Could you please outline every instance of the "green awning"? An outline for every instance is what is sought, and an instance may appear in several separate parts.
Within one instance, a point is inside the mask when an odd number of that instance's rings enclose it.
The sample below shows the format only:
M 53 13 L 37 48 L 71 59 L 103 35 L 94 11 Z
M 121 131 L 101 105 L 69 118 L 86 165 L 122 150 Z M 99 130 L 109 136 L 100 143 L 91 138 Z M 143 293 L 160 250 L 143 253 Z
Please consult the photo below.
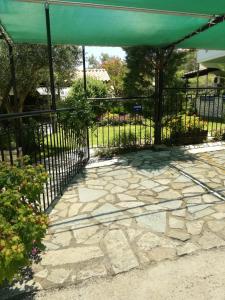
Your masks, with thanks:
M 61 1 L 56 4 L 57 0 L 48 0 L 49 4 L 52 38 L 53 44 L 99 45 L 100 46 L 123 46 L 146 45 L 154 47 L 164 47 L 172 44 L 180 40 L 198 29 L 209 22 L 216 16 L 225 15 L 225 0 L 219 0 L 215 1 L 209 0 L 131 0 L 80 0 L 79 3 L 73 0 Z M 34 0 L 30 2 L 13 0 L 0 0 L 0 21 L 6 32 L 15 43 L 46 43 L 45 1 Z M 177 45 L 177 47 L 186 48 L 225 49 L 225 41 L 224 37 L 225 21 Z

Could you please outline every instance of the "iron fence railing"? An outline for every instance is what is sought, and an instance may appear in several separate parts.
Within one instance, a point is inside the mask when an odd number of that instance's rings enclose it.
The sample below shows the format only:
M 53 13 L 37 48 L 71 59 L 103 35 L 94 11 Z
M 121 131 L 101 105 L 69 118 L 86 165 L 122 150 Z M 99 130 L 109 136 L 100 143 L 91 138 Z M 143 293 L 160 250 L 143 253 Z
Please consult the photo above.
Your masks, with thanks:
M 164 89 L 163 93 L 161 115 L 156 115 L 156 104 L 154 95 L 147 97 L 121 98 L 87 99 L 90 105 L 85 116 L 90 116 L 90 121 L 77 119 L 82 113 L 71 109 L 66 108 L 54 111 L 49 110 L 0 115 L 0 160 L 9 162 L 13 164 L 15 160 L 23 155 L 29 155 L 32 164 L 43 164 L 49 175 L 49 179 L 40 198 L 42 208 L 47 209 L 54 200 L 62 194 L 63 190 L 74 176 L 79 172 L 88 160 L 90 148 L 110 148 L 143 147 L 151 145 L 155 142 L 156 126 L 160 126 L 161 137 L 162 143 L 179 144 L 187 144 L 198 143 L 210 137 L 225 136 L 225 89 Z M 87 129 L 88 122 L 92 125 Z
M 211 137 L 214 138 L 221 135 L 225 132 L 225 89 L 221 88 L 201 88 L 197 89 L 193 88 L 186 89 L 182 88 L 168 88 L 163 91 L 163 100 L 160 121 L 156 124 L 155 100 L 154 94 L 148 97 L 118 98 L 112 98 L 90 99 L 92 104 L 92 108 L 97 117 L 93 125 L 89 130 L 89 142 L 91 148 L 100 148 L 144 146 L 152 145 L 155 140 L 156 125 L 160 127 L 162 143 L 177 143 L 179 144 L 196 143 Z M 179 135 L 187 136 L 186 140 L 182 139 L 178 140 Z
M 62 195 L 63 190 L 74 176 L 80 171 L 89 158 L 89 154 L 87 132 L 86 128 L 77 130 L 76 128 L 71 127 L 61 115 L 68 109 L 53 111 L 39 111 L 6 115 L 0 115 L 0 160 L 10 162 L 12 165 L 17 159 L 23 155 L 28 155 L 32 164 L 43 164 L 49 175 L 48 181 L 44 188 L 44 192 L 40 197 L 41 206 L 43 210 L 47 209 L 50 205 L 58 196 Z
M 175 134 L 179 134 L 194 135 L 201 135 L 202 133 L 206 134 L 208 138 L 218 137 L 225 133 L 225 88 L 190 88 L 188 89 L 164 89 L 163 98 L 162 127 L 162 139 L 171 140 L 171 135 Z
M 92 109 L 96 117 L 94 122 L 89 131 L 89 143 L 91 148 L 131 147 L 138 146 L 145 146 L 153 144 L 154 130 L 154 106 L 153 108 L 154 100 L 150 97 L 134 97 L 132 98 L 112 98 L 90 99 L 89 100 L 92 104 Z

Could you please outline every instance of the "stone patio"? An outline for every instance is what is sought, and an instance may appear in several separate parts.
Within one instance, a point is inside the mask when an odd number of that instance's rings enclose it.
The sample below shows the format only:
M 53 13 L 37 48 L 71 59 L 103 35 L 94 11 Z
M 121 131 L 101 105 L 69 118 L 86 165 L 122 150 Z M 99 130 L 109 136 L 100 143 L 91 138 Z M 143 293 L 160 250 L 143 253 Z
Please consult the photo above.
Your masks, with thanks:
M 206 149 L 194 149 L 176 148 L 172 150 L 156 152 L 149 150 L 126 154 L 115 160 L 90 164 L 74 181 L 67 189 L 50 214 L 51 223 L 45 240 L 46 250 L 40 263 L 33 266 L 35 283 L 38 288 L 46 288 L 78 283 L 86 279 L 101 276 L 110 276 L 136 268 L 143 268 L 150 264 L 154 264 L 166 259 L 174 260 L 184 255 L 191 254 L 199 250 L 225 246 L 225 147 L 221 145 L 216 152 L 213 147 Z

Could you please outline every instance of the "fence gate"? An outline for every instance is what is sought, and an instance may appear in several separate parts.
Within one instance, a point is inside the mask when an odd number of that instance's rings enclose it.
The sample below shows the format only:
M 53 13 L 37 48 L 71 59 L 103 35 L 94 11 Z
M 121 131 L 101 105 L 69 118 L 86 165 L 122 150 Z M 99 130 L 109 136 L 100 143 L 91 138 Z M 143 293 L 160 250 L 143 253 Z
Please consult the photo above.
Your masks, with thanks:
M 49 175 L 48 181 L 44 188 L 44 191 L 40 198 L 41 209 L 45 210 L 51 205 L 53 201 L 62 194 L 65 188 L 76 174 L 80 172 L 87 162 L 89 158 L 88 135 L 87 129 L 77 130 L 70 125 L 62 116 L 67 112 L 64 110 L 62 111 L 58 110 L 56 112 L 40 111 L 32 113 L 14 114 L 1 116 L 0 121 L 0 160 L 14 164 L 17 159 L 23 155 L 28 155 L 30 158 L 30 163 L 35 165 L 42 164 L 45 168 Z

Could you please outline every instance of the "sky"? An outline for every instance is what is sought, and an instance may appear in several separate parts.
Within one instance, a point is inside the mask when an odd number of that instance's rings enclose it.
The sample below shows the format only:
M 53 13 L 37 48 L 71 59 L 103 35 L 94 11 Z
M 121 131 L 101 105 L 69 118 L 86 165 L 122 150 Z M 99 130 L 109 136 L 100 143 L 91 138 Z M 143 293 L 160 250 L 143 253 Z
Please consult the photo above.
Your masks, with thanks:
M 117 56 L 124 60 L 125 56 L 125 52 L 121 49 L 123 48 L 117 47 L 93 47 L 95 46 L 90 47 L 86 46 L 85 48 L 86 56 L 89 57 L 93 54 L 96 58 L 99 58 L 101 54 L 102 53 L 106 53 L 110 55 L 111 56 Z

